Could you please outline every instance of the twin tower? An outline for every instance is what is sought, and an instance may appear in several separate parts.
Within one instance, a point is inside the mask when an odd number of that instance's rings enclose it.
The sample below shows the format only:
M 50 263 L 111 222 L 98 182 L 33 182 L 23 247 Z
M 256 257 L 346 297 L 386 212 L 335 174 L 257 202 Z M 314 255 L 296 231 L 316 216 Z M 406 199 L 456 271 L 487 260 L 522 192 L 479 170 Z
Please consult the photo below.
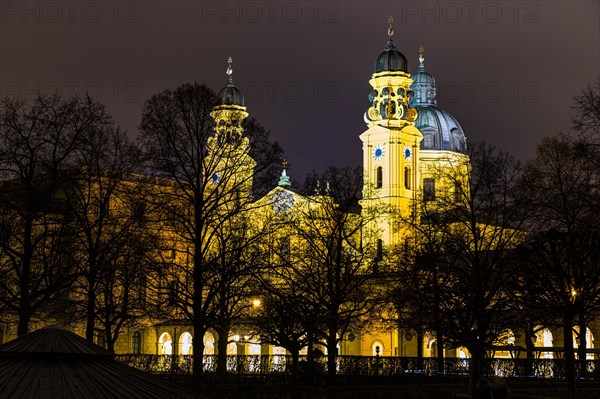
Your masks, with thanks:
M 413 76 L 408 72 L 407 59 L 396 47 L 393 40 L 392 18 L 390 16 L 387 45 L 377 58 L 374 71 L 369 82 L 372 88 L 368 97 L 370 105 L 363 117 L 368 128 L 359 136 L 362 142 L 365 183 L 363 194 L 363 205 L 370 205 L 375 201 L 385 204 L 398 211 L 402 218 L 415 218 L 423 204 L 432 201 L 441 196 L 458 199 L 460 193 L 464 193 L 468 175 L 468 157 L 466 153 L 466 139 L 462 129 L 454 117 L 437 106 L 435 78 L 425 70 L 423 46 L 419 50 L 419 68 Z M 219 94 L 220 103 L 211 114 L 216 122 L 216 138 L 220 143 L 234 143 L 246 149 L 249 142 L 242 135 L 241 123 L 247 114 L 243 96 L 233 83 L 230 57 L 227 83 Z M 381 239 L 385 245 L 398 244 L 407 234 L 402 228 L 393 225 L 391 216 L 380 221 Z M 463 177 L 447 179 L 458 175 Z

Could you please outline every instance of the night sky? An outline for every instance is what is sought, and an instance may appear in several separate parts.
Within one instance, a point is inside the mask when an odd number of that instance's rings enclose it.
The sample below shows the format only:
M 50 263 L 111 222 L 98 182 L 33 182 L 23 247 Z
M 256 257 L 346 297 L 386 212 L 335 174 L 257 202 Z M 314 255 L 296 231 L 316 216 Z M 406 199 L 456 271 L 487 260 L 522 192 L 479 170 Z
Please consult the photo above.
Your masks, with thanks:
M 249 113 L 266 126 L 285 149 L 293 177 L 330 166 L 358 165 L 362 162 L 359 136 L 366 128 L 363 121 L 375 60 L 386 44 L 388 15 L 394 16 L 395 45 L 408 59 L 411 74 L 418 67 L 418 47 L 424 45 L 427 70 L 437 79 L 438 105 L 456 117 L 470 141 L 484 140 L 505 149 L 524 160 L 532 157 L 539 139 L 568 127 L 573 96 L 600 74 L 600 1 L 449 1 L 349 1 L 345 2 L 285 1 L 232 2 L 214 1 L 0 1 L 0 94 L 32 99 L 36 90 L 48 93 L 58 89 L 63 95 L 89 93 L 100 99 L 132 138 L 136 134 L 144 101 L 156 92 L 187 82 L 200 81 L 217 90 L 224 84 L 227 56 L 233 56 L 233 79 L 244 93 Z

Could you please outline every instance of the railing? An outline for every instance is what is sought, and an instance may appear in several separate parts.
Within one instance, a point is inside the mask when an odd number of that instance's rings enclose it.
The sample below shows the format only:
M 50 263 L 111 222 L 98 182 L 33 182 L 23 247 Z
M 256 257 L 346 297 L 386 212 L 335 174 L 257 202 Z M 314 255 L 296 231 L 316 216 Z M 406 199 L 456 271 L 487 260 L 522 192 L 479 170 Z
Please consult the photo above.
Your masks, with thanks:
M 433 375 L 438 374 L 437 358 L 390 357 L 338 356 L 336 360 L 336 374 L 352 376 L 388 376 Z M 565 363 L 563 359 L 508 359 L 488 358 L 483 361 L 484 374 L 490 376 L 555 379 L 562 379 L 565 375 Z M 232 374 L 261 376 L 272 375 L 292 375 L 292 357 L 284 355 L 243 355 L 241 356 L 227 356 L 227 371 Z M 169 374 L 183 376 L 192 374 L 194 355 L 156 355 L 140 354 L 138 355 L 116 355 L 117 360 L 132 367 L 155 374 Z M 310 364 L 305 356 L 300 356 L 299 373 L 303 375 L 326 375 L 326 356 L 317 357 Z M 470 359 L 445 358 L 443 375 L 468 376 Z M 600 379 L 600 360 L 587 360 L 587 371 L 584 376 L 577 368 L 578 377 Z M 217 355 L 203 355 L 203 371 L 207 374 L 216 373 Z

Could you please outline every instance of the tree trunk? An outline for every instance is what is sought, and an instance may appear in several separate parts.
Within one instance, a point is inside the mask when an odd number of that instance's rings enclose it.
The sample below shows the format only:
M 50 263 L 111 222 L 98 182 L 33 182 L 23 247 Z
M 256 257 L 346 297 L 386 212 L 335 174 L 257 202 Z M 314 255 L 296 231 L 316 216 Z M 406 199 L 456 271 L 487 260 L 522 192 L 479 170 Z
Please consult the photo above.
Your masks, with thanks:
M 526 326 L 524 330 L 524 335 L 526 350 L 527 348 L 526 355 L 526 360 L 525 364 L 524 371 L 525 376 L 532 376 L 533 374 L 534 353 L 533 352 L 535 348 L 534 344 L 534 340 L 535 335 L 532 328 L 530 326 Z
M 438 274 L 437 263 L 434 257 L 433 263 L 434 279 L 434 318 L 436 333 L 436 340 L 437 362 L 437 369 L 438 373 L 444 373 L 444 342 L 441 322 L 440 309 L 440 304 L 441 300 L 440 296 L 440 286 L 438 282 Z
M 471 347 L 468 348 L 471 354 L 470 369 L 469 387 L 469 391 L 472 395 L 478 383 L 482 376 L 482 370 L 484 353 L 485 351 L 483 346 L 479 342 Z
M 32 314 L 29 288 L 31 272 L 31 263 L 33 255 L 32 232 L 32 221 L 27 219 L 26 218 L 24 225 L 24 237 L 21 274 L 19 280 L 20 288 L 19 307 L 18 314 L 19 318 L 17 330 L 18 337 L 21 337 L 29 332 L 29 325 Z
M 106 348 L 110 353 L 114 353 L 115 351 L 114 347 L 117 337 L 113 337 L 111 333 L 110 334 L 110 329 L 106 329 L 105 336 L 106 334 L 106 338 L 105 340 L 106 344 Z
M 443 374 L 445 369 L 444 364 L 444 342 L 443 335 L 438 326 L 436 339 L 437 359 L 437 372 Z
M 584 317 L 580 313 L 579 320 L 579 343 L 578 348 L 579 370 L 579 378 L 585 378 L 587 373 L 587 355 L 586 351 L 587 347 L 587 339 L 586 335 L 587 329 L 587 324 Z
M 227 372 L 227 348 L 228 342 L 229 328 L 224 326 L 220 326 L 217 331 L 218 335 L 217 349 L 217 373 L 224 374 Z
M 206 331 L 206 320 L 203 319 L 203 314 L 202 310 L 203 304 L 203 266 L 200 249 L 202 244 L 198 235 L 195 235 L 193 243 L 194 247 L 193 262 L 193 288 L 192 301 L 193 313 L 192 322 L 194 334 L 193 337 L 193 349 L 194 355 L 200 354 L 200 360 L 194 362 L 193 369 L 193 375 L 201 375 L 203 371 L 203 338 Z M 201 219 L 199 215 L 198 209 L 195 209 L 195 225 L 196 229 L 201 228 Z
M 96 297 L 95 288 L 95 278 L 90 278 L 88 281 L 88 291 L 86 309 L 86 340 L 92 343 L 94 342 L 95 324 L 95 315 L 96 317 L 95 308 Z
M 193 337 L 192 341 L 193 353 L 193 365 L 192 371 L 194 375 L 199 375 L 203 374 L 203 367 L 204 345 L 204 340 L 203 340 L 206 330 L 196 322 L 193 326 Z
M 290 351 L 290 352 L 292 359 L 291 371 L 292 375 L 292 381 L 297 382 L 299 374 L 299 349 L 295 348 L 294 349 Z
M 417 336 L 416 339 L 417 339 L 416 343 L 417 347 L 417 368 L 420 370 L 424 369 L 423 368 L 423 345 L 424 335 L 423 328 L 420 327 L 416 329 Z
M 563 316 L 563 332 L 565 372 L 566 382 L 568 388 L 575 388 L 575 360 L 573 344 L 573 336 L 572 319 L 571 315 L 566 311 Z
M 21 306 L 21 308 L 19 312 L 19 318 L 17 330 L 18 337 L 20 337 L 28 333 L 29 331 L 29 325 L 31 317 L 27 308 L 24 310 Z
M 337 346 L 337 339 L 335 331 L 332 335 L 331 332 L 327 338 L 327 369 L 329 375 L 335 375 L 336 373 Z

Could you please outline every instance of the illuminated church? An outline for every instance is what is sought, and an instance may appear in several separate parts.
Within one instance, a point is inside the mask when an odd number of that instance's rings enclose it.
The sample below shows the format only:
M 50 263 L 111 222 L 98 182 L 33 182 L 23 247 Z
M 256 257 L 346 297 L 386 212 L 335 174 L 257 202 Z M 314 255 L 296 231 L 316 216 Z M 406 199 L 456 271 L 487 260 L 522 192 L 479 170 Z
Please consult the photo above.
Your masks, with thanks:
M 396 48 L 390 23 L 387 42 L 382 52 L 377 56 L 373 73 L 369 81 L 372 89 L 368 95 L 369 106 L 363 115 L 367 130 L 357 135 L 362 141 L 364 181 L 362 204 L 363 208 L 382 203 L 391 211 L 386 216 L 379 218 L 369 227 L 378 234 L 378 247 L 389 248 L 400 246 L 410 238 L 410 232 L 398 222 L 396 215 L 405 220 L 418 218 L 420 204 L 431 202 L 438 196 L 456 196 L 465 191 L 460 185 L 468 179 L 469 166 L 466 137 L 458 121 L 448 112 L 438 107 L 435 77 L 425 69 L 425 52 L 422 46 L 419 50 L 419 65 L 415 74 L 409 74 L 407 58 Z M 226 84 L 218 94 L 220 103 L 210 113 L 215 122 L 215 134 L 208 141 L 208 154 L 222 147 L 230 148 L 229 154 L 215 162 L 209 181 L 217 188 L 232 167 L 242 183 L 241 194 L 250 197 L 253 168 L 256 164 L 247 153 L 251 142 L 243 135 L 242 122 L 248 115 L 242 92 L 234 84 L 230 58 Z M 114 349 L 119 353 L 174 355 L 187 355 L 192 353 L 192 327 L 184 322 L 153 320 L 147 326 L 132 327 L 118 338 Z M 374 326 L 372 331 L 350 334 L 339 343 L 339 355 L 417 356 L 417 346 L 422 346 L 424 357 L 435 355 L 430 333 L 420 342 L 408 331 L 391 331 L 387 328 Z M 270 208 L 271 214 L 291 212 L 309 203 L 311 199 L 296 193 L 284 167 L 278 183 L 268 194 L 254 202 L 253 209 Z M 246 354 L 251 355 L 286 354 L 286 349 L 260 343 L 260 337 L 243 338 L 233 331 L 226 350 L 229 355 Z M 206 354 L 211 355 L 217 352 L 217 335 L 210 329 L 203 338 Z M 549 328 L 539 331 L 537 346 L 551 347 L 553 338 Z M 446 349 L 445 356 L 469 356 L 464 348 Z M 447 181 L 440 172 L 459 174 L 460 178 Z M 317 195 L 328 192 L 325 185 Z M 226 183 L 236 185 L 236 177 Z M 229 195 L 241 195 L 228 190 Z
M 415 212 L 414 204 L 421 200 L 433 200 L 437 193 L 456 190 L 437 177 L 439 169 L 469 163 L 466 153 L 466 139 L 462 129 L 454 117 L 437 106 L 435 78 L 425 68 L 424 48 L 419 49 L 419 67 L 414 75 L 409 74 L 407 59 L 396 47 L 392 38 L 393 31 L 390 23 L 387 44 L 376 60 L 374 72 L 369 80 L 372 90 L 368 96 L 370 106 L 363 116 L 368 129 L 359 135 L 363 150 L 363 165 L 365 177 L 362 206 L 381 203 L 407 217 Z M 340 355 L 417 356 L 416 340 L 404 331 L 385 332 L 375 331 L 363 334 L 352 334 L 352 340 L 343 339 L 338 348 Z M 242 138 L 241 121 L 248 115 L 242 93 L 233 83 L 230 58 L 227 83 L 219 93 L 220 104 L 213 113 L 217 128 L 216 140 L 224 135 L 234 135 L 236 140 L 242 140 L 244 149 L 248 144 L 247 138 Z M 147 332 L 144 338 L 150 343 L 143 345 L 143 352 L 162 354 L 189 354 L 191 350 L 191 329 L 164 326 Z M 272 207 L 272 213 L 291 211 L 311 201 L 295 192 L 284 167 L 277 186 L 266 195 L 255 202 L 256 207 Z M 260 337 L 244 341 L 239 335 L 232 335 L 227 354 L 286 354 L 285 349 L 260 343 Z M 407 232 L 398 227 L 390 218 L 381 218 L 373 228 L 379 232 L 381 246 L 390 247 L 402 243 L 407 237 Z M 216 337 L 210 330 L 204 338 L 206 354 L 214 354 L 216 349 Z M 431 355 L 429 343 L 423 342 L 425 356 Z M 211 178 L 217 183 L 221 172 L 215 172 Z M 222 126 L 232 126 L 229 132 Z M 326 192 L 327 187 L 321 187 L 320 192 Z M 231 123 L 221 120 L 237 119 Z

